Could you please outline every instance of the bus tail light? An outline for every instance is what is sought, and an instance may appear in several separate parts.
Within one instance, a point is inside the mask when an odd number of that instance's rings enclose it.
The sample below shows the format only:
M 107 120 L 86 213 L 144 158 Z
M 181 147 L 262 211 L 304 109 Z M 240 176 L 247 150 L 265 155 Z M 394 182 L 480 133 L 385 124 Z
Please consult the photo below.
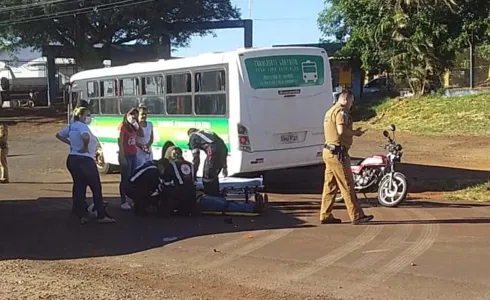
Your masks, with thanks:
M 239 143 L 239 148 L 241 151 L 248 152 L 252 152 L 252 150 L 249 138 L 248 129 L 244 126 L 240 124 L 239 123 L 237 127 Z

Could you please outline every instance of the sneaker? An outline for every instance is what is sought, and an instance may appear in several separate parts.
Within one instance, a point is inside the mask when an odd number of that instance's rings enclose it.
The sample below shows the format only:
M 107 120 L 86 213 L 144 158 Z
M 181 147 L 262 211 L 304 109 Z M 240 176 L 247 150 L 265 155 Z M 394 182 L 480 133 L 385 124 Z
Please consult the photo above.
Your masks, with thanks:
M 320 223 L 323 224 L 338 224 L 342 223 L 341 219 L 339 219 L 332 217 L 333 218 L 323 219 L 325 220 L 320 220 Z
M 9 180 L 0 180 L 0 184 L 8 184 L 9 182 Z
M 91 218 L 96 218 L 98 215 L 97 211 L 96 211 L 93 203 L 90 205 L 89 205 L 87 209 L 88 215 Z
M 365 216 L 359 219 L 352 221 L 352 224 L 355 225 L 363 224 L 368 222 L 374 219 L 374 216 L 372 215 L 365 215 Z
M 81 218 L 80 219 L 80 224 L 83 225 L 87 223 L 88 223 L 89 219 L 88 221 L 88 218 L 83 217 Z
M 104 224 L 115 223 L 116 221 L 116 220 L 108 216 L 106 216 L 106 217 L 98 219 L 97 220 L 98 223 L 100 224 Z
M 133 209 L 132 208 L 130 204 L 126 202 L 122 204 L 121 205 L 121 209 L 125 211 L 129 211 Z

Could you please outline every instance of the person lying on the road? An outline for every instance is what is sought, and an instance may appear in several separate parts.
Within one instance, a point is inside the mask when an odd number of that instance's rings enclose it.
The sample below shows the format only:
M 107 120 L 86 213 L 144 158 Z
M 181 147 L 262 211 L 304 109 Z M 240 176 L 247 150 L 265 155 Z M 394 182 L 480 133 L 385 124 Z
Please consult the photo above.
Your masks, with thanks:
M 236 201 L 228 200 L 224 197 L 210 196 L 200 193 L 198 197 L 197 204 L 198 208 L 202 214 L 225 215 L 231 215 L 254 216 L 258 215 L 266 209 L 267 205 L 264 201 L 262 197 L 257 198 L 257 202 L 252 202 Z

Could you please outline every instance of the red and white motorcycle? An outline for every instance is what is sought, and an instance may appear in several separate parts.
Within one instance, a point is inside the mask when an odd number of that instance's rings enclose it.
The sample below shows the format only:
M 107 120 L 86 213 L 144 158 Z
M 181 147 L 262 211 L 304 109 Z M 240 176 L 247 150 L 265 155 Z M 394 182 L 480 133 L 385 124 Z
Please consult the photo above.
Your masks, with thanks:
M 383 135 L 388 139 L 388 144 L 384 146 L 388 154 L 384 155 L 373 155 L 361 160 L 355 160 L 351 161 L 351 171 L 353 174 L 355 185 L 355 189 L 357 193 L 362 193 L 367 200 L 366 193 L 377 191 L 377 197 L 378 201 L 382 206 L 391 207 L 396 207 L 406 199 L 408 191 L 408 187 L 406 177 L 401 173 L 395 171 L 395 164 L 401 162 L 401 158 L 403 154 L 402 146 L 394 141 L 395 134 L 394 133 L 396 129 L 395 125 L 390 125 L 389 129 L 393 132 L 393 139 L 387 130 L 383 131 Z M 341 202 L 343 199 L 339 191 L 336 198 L 336 202 Z

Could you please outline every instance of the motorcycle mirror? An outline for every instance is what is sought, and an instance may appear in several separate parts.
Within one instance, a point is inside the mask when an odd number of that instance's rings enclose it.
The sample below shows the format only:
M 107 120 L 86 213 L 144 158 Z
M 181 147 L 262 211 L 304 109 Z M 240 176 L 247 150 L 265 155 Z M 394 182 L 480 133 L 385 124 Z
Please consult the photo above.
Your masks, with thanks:
M 394 132 L 396 130 L 396 126 L 393 124 L 392 123 L 389 127 L 390 130 Z
M 385 130 L 383 132 L 383 136 L 387 138 L 389 137 L 389 132 Z

